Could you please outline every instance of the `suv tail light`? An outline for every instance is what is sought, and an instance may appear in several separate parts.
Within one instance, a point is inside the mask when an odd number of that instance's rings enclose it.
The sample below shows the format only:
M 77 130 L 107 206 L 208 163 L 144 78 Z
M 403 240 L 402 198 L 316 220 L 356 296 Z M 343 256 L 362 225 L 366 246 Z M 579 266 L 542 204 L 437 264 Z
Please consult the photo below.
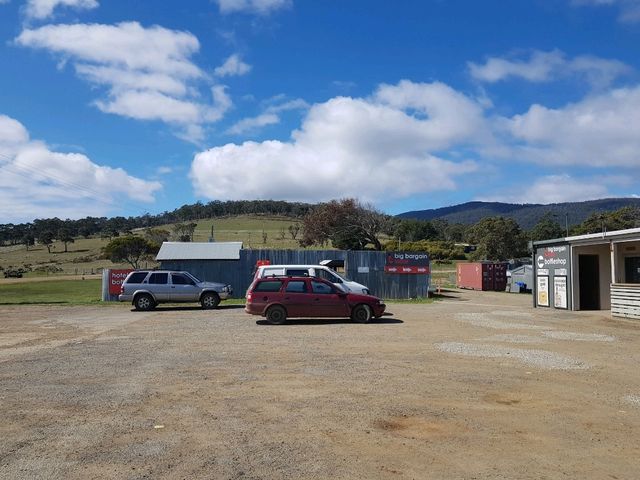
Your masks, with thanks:
M 247 293 L 246 298 L 247 302 L 250 303 L 252 299 L 252 293 Z

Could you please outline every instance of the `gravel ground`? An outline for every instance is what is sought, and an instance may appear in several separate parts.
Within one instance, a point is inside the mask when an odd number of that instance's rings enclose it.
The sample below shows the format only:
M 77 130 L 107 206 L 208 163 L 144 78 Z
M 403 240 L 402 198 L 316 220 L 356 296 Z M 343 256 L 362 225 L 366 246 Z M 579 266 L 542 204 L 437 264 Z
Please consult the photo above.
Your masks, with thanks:
M 427 479 L 638 479 L 640 461 L 640 323 L 609 318 L 608 312 L 587 313 L 532 309 L 530 295 L 454 291 L 435 304 L 389 304 L 391 314 L 367 326 L 344 320 L 298 320 L 274 327 L 232 305 L 211 312 L 189 307 L 165 307 L 153 312 L 132 312 L 127 305 L 84 307 L 36 306 L 3 307 L 0 311 L 0 477 L 4 479 L 308 479 Z

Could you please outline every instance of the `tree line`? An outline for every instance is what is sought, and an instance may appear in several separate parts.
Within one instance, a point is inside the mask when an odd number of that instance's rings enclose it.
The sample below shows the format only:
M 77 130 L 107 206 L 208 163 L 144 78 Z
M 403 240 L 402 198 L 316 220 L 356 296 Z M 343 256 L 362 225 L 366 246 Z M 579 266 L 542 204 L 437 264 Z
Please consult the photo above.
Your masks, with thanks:
M 26 224 L 0 224 L 0 245 L 25 244 L 27 248 L 37 242 L 49 248 L 54 239 L 63 242 L 66 248 L 75 238 L 100 235 L 111 240 L 111 247 L 106 247 L 105 254 L 108 258 L 123 258 L 122 249 L 132 244 L 137 255 L 153 254 L 163 242 L 170 238 L 182 241 L 191 241 L 196 224 L 193 220 L 247 214 L 263 214 L 285 216 L 297 219 L 295 235 L 291 232 L 292 238 L 296 239 L 300 228 L 299 246 L 304 247 L 331 247 L 348 250 L 427 250 L 433 259 L 460 259 L 464 258 L 500 260 L 529 256 L 528 242 L 598 232 L 640 227 L 640 207 L 625 207 L 613 212 L 594 212 L 582 223 L 566 229 L 559 222 L 558 216 L 549 211 L 529 230 L 523 230 L 514 219 L 501 216 L 486 217 L 473 225 L 450 223 L 442 219 L 426 220 L 402 219 L 382 213 L 372 206 L 350 197 L 314 205 L 270 200 L 214 202 L 185 205 L 173 211 L 152 216 L 148 214 L 138 217 L 88 217 L 78 220 L 38 219 Z M 143 229 L 143 237 L 130 235 L 133 229 Z M 156 227 L 173 223 L 172 232 Z M 117 239 L 122 235 L 126 238 L 140 237 L 145 241 Z
M 570 236 L 640 227 L 640 207 L 624 207 L 613 212 L 594 212 L 582 223 L 569 228 L 560 226 L 556 216 L 549 210 L 530 230 L 523 230 L 514 219 L 501 216 L 487 217 L 472 225 L 452 224 L 443 219 L 427 220 L 403 219 L 383 214 L 371 206 L 362 204 L 354 199 L 343 199 L 317 205 L 303 217 L 301 246 L 328 245 L 341 249 L 416 250 L 428 251 L 433 259 L 475 259 L 504 260 L 529 256 L 529 242 Z
M 298 218 L 303 216 L 312 208 L 311 204 L 270 200 L 214 201 L 204 204 L 200 202 L 180 207 L 170 212 L 166 212 L 156 215 L 145 214 L 140 216 L 122 217 L 88 217 L 76 220 L 54 218 L 44 219 L 37 219 L 32 222 L 17 224 L 0 224 L 0 246 L 25 244 L 27 248 L 37 242 L 48 246 L 54 240 L 70 243 L 74 238 L 99 236 L 110 239 L 119 235 L 129 233 L 135 229 L 187 222 L 208 218 L 242 215 L 274 215 Z

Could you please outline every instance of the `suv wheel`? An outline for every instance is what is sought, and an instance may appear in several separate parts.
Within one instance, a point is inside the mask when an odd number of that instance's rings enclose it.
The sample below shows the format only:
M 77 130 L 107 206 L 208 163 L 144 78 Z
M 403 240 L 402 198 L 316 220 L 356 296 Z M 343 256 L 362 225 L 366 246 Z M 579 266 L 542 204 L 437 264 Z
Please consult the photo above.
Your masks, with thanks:
M 352 312 L 351 316 L 352 320 L 358 323 L 367 323 L 371 320 L 372 316 L 372 311 L 369 306 L 364 304 L 360 304 L 355 307 Z
M 152 310 L 155 306 L 155 302 L 152 296 L 148 294 L 140 294 L 135 297 L 134 302 L 134 306 L 136 310 L 145 311 Z
M 285 309 L 281 306 L 276 305 L 269 308 L 266 313 L 266 318 L 269 323 L 274 324 L 280 325 L 286 323 L 286 313 Z
M 212 309 L 217 307 L 220 302 L 219 296 L 216 293 L 210 292 L 202 294 L 200 302 L 203 309 Z

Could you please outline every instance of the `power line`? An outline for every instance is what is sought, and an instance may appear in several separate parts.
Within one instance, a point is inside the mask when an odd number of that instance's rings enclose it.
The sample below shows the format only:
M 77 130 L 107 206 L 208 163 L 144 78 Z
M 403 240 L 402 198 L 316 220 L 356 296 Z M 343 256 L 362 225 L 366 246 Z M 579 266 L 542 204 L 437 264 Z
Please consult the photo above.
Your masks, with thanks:
M 33 167 L 21 164 L 10 163 L 1 167 L 16 175 L 20 176 L 29 180 L 34 180 L 27 172 L 44 178 L 44 180 L 48 180 L 52 181 L 60 186 L 69 188 L 85 194 L 93 199 L 97 202 L 110 207 L 116 207 L 120 205 L 117 201 L 110 197 L 106 196 L 101 196 L 89 187 L 75 183 L 57 176 L 50 173 L 46 173 Z M 127 201 L 128 204 L 141 210 L 146 212 L 148 208 L 142 204 L 130 201 Z M 0 156 L 12 162 L 16 159 L 3 153 L 0 153 Z

